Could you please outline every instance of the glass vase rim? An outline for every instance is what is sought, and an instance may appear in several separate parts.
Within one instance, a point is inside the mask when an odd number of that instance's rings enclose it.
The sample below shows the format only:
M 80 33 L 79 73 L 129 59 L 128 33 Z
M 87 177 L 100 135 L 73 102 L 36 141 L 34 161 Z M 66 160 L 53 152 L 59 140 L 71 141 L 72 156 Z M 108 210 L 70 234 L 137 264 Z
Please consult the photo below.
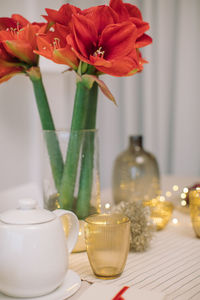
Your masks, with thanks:
M 114 226 L 121 225 L 123 224 L 130 223 L 130 221 L 129 217 L 128 217 L 124 214 L 123 213 L 119 213 L 115 212 L 116 213 L 99 213 L 90 215 L 83 220 L 88 224 L 104 226 Z M 109 225 L 109 223 L 105 223 L 94 221 L 91 220 L 94 218 L 99 217 L 102 216 L 117 216 L 123 218 L 119 221 L 121 222 L 110 223 Z
M 50 133 L 54 132 L 63 133 L 67 133 L 74 132 L 72 133 L 77 132 L 75 133 L 80 132 L 92 132 L 94 133 L 99 131 L 97 128 L 93 129 L 79 129 L 81 130 L 75 129 L 64 129 L 60 128 L 62 129 L 58 129 L 52 130 L 54 129 L 50 130 L 49 129 L 45 130 L 41 130 L 45 133 Z

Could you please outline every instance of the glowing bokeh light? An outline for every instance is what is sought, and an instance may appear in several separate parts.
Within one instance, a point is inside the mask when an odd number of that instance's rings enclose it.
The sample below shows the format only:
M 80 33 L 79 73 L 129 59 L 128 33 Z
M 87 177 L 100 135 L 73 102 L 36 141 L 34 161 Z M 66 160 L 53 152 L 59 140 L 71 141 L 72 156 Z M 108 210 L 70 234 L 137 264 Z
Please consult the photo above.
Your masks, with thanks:
M 173 185 L 172 189 L 174 190 L 172 191 L 178 191 L 179 189 L 178 185 Z
M 166 194 L 167 197 L 171 197 L 172 193 L 169 191 L 167 191 Z
M 178 224 L 178 219 L 177 218 L 173 218 L 172 221 L 173 224 Z
M 165 201 L 165 197 L 164 196 L 160 196 L 160 201 L 163 202 Z
M 182 198 L 180 199 L 185 199 L 186 198 L 186 194 L 185 193 L 181 193 L 180 197 Z
M 105 206 L 106 209 L 109 209 L 110 207 L 110 203 L 106 203 Z
M 184 200 L 181 201 L 181 206 L 186 206 L 187 204 L 188 203 Z

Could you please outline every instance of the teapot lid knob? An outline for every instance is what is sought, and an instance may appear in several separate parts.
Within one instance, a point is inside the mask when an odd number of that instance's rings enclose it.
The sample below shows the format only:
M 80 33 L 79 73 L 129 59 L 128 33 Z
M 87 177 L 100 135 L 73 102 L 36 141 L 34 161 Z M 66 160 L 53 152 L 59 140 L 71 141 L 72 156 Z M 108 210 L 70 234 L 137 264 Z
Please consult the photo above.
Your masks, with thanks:
M 35 209 L 37 206 L 37 202 L 34 200 L 30 198 L 26 198 L 24 199 L 20 199 L 19 202 L 19 208 L 23 210 Z

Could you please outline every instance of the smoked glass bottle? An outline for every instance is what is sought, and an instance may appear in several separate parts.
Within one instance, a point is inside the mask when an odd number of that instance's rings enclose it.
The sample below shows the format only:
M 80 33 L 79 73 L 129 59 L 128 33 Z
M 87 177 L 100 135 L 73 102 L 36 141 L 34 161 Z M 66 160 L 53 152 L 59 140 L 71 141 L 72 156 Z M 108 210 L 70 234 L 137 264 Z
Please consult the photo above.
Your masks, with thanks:
M 117 204 L 122 201 L 147 201 L 152 199 L 158 196 L 160 192 L 159 167 L 155 157 L 150 153 L 145 151 L 143 147 L 143 140 L 141 135 L 135 136 L 129 136 L 129 145 L 128 149 L 121 153 L 116 159 L 114 163 L 112 182 L 112 188 L 114 203 Z

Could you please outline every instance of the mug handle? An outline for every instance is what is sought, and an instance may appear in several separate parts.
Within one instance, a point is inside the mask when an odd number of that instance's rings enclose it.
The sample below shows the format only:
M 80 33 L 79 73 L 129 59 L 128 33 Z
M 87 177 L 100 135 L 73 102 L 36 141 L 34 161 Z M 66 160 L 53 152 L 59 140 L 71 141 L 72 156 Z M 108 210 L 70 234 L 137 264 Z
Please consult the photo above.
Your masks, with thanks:
M 79 222 L 77 216 L 72 212 L 67 210 L 61 209 L 57 209 L 52 212 L 58 217 L 60 217 L 64 215 L 67 215 L 69 220 L 69 232 L 67 240 L 68 248 L 68 252 L 71 253 L 77 241 L 78 236 L 79 232 Z

